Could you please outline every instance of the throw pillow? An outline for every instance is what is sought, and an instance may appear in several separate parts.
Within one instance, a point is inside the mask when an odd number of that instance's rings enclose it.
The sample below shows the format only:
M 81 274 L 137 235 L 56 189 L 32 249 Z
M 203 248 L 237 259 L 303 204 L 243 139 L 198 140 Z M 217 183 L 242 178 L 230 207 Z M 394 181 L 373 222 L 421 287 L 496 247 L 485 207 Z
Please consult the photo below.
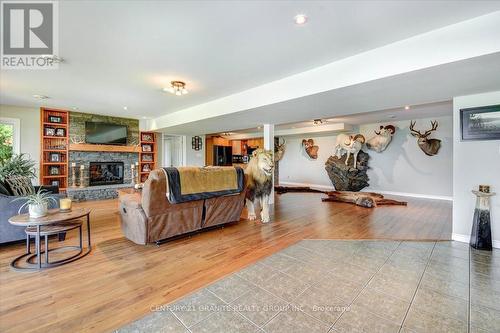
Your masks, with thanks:
M 19 176 L 12 176 L 7 178 L 6 177 L 6 182 L 10 189 L 10 190 L 14 196 L 24 196 L 28 195 L 33 194 L 35 193 L 34 188 L 29 177 Z

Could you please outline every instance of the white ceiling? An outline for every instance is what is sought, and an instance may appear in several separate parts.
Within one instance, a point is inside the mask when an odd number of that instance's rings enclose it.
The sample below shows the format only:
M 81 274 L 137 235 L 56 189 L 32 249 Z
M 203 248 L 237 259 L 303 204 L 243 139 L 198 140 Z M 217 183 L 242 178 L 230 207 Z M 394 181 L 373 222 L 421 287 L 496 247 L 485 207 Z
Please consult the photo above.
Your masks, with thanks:
M 60 6 L 60 56 L 66 60 L 58 70 L 25 71 L 17 70 L 2 70 L 0 82 L 0 103 L 27 106 L 39 106 L 41 102 L 32 98 L 33 93 L 52 97 L 42 103 L 47 106 L 65 108 L 77 107 L 79 111 L 133 117 L 156 117 L 225 96 L 403 39 L 500 9 L 500 1 L 230 1 L 61 1 Z M 186 80 L 190 94 L 179 97 L 159 91 L 173 79 Z M 309 15 L 309 23 L 302 27 L 295 26 L 292 19 L 298 12 Z
M 452 101 L 442 101 L 444 102 L 431 103 L 419 105 L 412 105 L 408 111 L 403 106 L 384 110 L 360 113 L 328 118 L 324 118 L 325 124 L 334 124 L 341 123 L 351 125 L 358 125 L 382 122 L 391 123 L 389 122 L 417 119 L 448 116 L 452 116 L 453 106 Z M 318 127 L 324 125 L 314 125 L 313 119 L 309 120 L 282 124 L 275 126 L 275 131 L 294 129 L 308 128 L 312 126 Z M 262 127 L 255 127 L 236 131 L 229 133 L 254 133 L 262 131 Z M 215 133 L 216 136 L 222 133 Z
M 384 114 L 397 114 L 396 120 L 407 120 L 411 118 L 427 118 L 435 114 L 441 116 L 451 111 L 446 102 L 457 96 L 500 90 L 500 52 L 488 55 L 459 61 L 371 81 L 304 97 L 233 113 L 229 115 L 214 117 L 174 126 L 168 128 L 169 134 L 195 134 L 229 132 L 256 128 L 263 123 L 276 124 L 299 123 L 305 120 L 334 118 L 341 122 L 347 119 L 346 123 L 370 123 L 386 121 Z M 411 112 L 401 114 L 405 105 L 418 105 Z

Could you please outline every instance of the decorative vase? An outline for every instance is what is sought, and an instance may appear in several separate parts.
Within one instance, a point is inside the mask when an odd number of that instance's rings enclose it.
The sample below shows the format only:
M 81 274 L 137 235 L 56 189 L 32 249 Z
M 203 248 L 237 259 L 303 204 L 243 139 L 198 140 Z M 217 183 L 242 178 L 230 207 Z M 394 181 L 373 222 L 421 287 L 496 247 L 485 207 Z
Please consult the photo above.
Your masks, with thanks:
M 471 230 L 470 246 L 479 250 L 485 250 L 492 251 L 491 225 L 490 216 L 490 197 L 495 195 L 495 193 L 489 193 L 489 186 L 481 185 L 479 187 L 479 191 L 473 190 L 472 192 L 477 196 L 476 205 L 474 213 L 472 231 Z
M 42 203 L 44 204 L 29 204 L 28 206 L 29 212 L 29 216 L 32 218 L 38 218 L 46 216 L 48 212 L 48 207 L 47 203 Z

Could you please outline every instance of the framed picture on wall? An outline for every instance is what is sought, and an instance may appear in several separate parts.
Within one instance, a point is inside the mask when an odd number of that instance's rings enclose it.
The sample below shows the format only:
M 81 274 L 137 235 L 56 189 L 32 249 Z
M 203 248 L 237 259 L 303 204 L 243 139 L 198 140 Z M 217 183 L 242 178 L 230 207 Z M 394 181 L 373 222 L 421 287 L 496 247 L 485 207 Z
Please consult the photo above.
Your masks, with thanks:
M 142 151 L 145 152 L 151 152 L 152 150 L 152 146 L 147 144 L 143 144 L 145 145 L 142 145 Z
M 202 138 L 199 136 L 193 136 L 192 139 L 192 149 L 198 151 L 202 149 Z
M 493 105 L 489 106 L 461 109 L 460 112 L 461 139 L 464 141 L 475 140 L 500 140 L 500 105 Z
M 60 184 L 59 180 L 52 180 L 51 183 L 52 186 L 57 186 L 58 188 Z

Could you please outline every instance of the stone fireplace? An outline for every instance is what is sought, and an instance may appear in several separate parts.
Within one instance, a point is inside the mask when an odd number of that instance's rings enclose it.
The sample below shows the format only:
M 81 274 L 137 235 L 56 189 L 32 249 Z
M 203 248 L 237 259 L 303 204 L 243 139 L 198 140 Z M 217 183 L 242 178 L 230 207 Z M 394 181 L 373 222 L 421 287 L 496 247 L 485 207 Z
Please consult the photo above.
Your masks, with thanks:
M 124 162 L 108 162 L 89 162 L 89 186 L 111 185 L 118 184 L 123 184 L 124 180 Z
M 76 162 L 76 187 L 68 187 L 67 191 L 68 197 L 76 201 L 109 199 L 118 197 L 118 189 L 132 186 L 132 178 L 131 165 L 138 162 L 138 153 L 112 152 L 106 152 L 70 151 L 69 158 L 69 163 Z M 83 172 L 84 180 L 83 187 L 80 187 L 81 172 L 80 165 L 84 166 Z M 69 172 L 71 181 L 71 167 Z

